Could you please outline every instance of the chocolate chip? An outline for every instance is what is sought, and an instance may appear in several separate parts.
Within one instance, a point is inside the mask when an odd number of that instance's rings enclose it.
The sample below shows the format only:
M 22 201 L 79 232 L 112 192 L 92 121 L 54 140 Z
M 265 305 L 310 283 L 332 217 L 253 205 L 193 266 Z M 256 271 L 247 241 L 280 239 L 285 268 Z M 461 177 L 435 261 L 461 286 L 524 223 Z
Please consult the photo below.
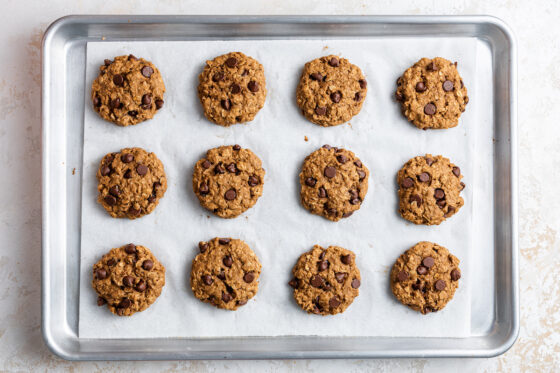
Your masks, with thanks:
M 212 81 L 215 82 L 223 81 L 224 79 L 225 78 L 223 73 L 219 72 L 218 72 L 214 74 L 212 78 Z
M 247 283 L 252 283 L 254 281 L 255 277 L 254 273 L 253 272 L 249 272 L 244 275 L 243 280 Z
M 237 305 L 243 306 L 244 305 L 247 303 L 247 300 L 238 300 L 237 303 Z
M 361 170 L 357 170 L 358 176 L 359 176 L 359 180 L 362 181 L 366 176 L 366 175 L 365 171 Z
M 325 208 L 327 213 L 331 215 L 335 215 L 337 214 L 337 210 L 333 207 L 326 206 L 328 205 L 326 204 L 325 203 Z
M 413 186 L 414 184 L 414 180 L 412 178 L 408 177 L 406 177 L 401 184 L 402 187 L 406 189 L 407 189 Z
M 430 175 L 428 173 L 424 172 L 418 175 L 417 174 L 417 179 L 422 182 L 428 182 L 430 179 Z
M 109 190 L 109 193 L 115 197 L 119 197 L 120 193 L 121 193 L 120 189 L 118 185 L 114 185 L 116 186 L 112 186 Z
M 124 83 L 124 79 L 122 75 L 118 74 L 117 74 L 113 76 L 113 83 L 118 86 L 122 86 Z
M 434 162 L 434 160 L 432 158 L 426 157 L 425 160 L 428 166 L 431 166 Z
M 461 274 L 459 270 L 457 269 L 453 269 L 451 272 L 451 279 L 452 281 L 456 281 L 460 279 L 461 278 Z
M 446 287 L 446 283 L 445 281 L 440 279 L 436 281 L 435 286 L 436 290 L 441 291 L 445 289 Z
M 107 176 L 111 171 L 111 169 L 107 166 L 103 166 L 100 171 L 101 175 L 103 176 Z
M 208 243 L 204 242 L 199 242 L 198 246 L 201 253 L 203 253 L 208 250 L 209 247 Z
M 148 167 L 142 164 L 139 164 L 136 169 L 137 173 L 141 176 L 146 175 L 148 171 Z
M 207 195 L 209 192 L 209 187 L 207 182 L 202 182 L 199 187 L 199 193 L 203 195 Z
M 440 200 L 444 198 L 445 196 L 445 194 L 443 190 L 439 188 L 436 188 L 434 192 L 434 197 L 436 200 Z
M 140 209 L 136 209 L 134 206 L 130 206 L 128 210 L 128 213 L 134 216 L 139 215 L 140 211 Z
M 360 88 L 365 89 L 367 86 L 367 81 L 364 79 L 363 79 L 359 80 L 359 82 Z
M 400 91 L 396 91 L 395 95 L 395 99 L 400 102 L 404 101 L 404 97 L 402 93 Z
M 112 63 L 112 61 L 108 59 L 105 59 L 104 62 L 105 66 L 110 66 Z
M 453 174 L 457 177 L 459 177 L 461 174 L 460 168 L 456 166 L 454 166 L 452 170 Z
M 338 91 L 330 94 L 330 96 L 331 100 L 335 103 L 339 103 L 342 97 L 342 94 Z
M 231 295 L 229 293 L 222 291 L 222 297 L 221 297 L 223 302 L 227 303 L 233 299 Z
M 354 212 L 355 211 L 351 211 L 343 213 L 342 218 L 347 218 L 351 216 Z
M 436 204 L 441 208 L 445 207 L 446 203 L 447 202 L 443 199 L 439 200 L 437 200 Z
M 322 287 L 324 283 L 324 279 L 320 276 L 319 275 L 315 275 L 312 277 L 310 282 L 312 286 L 318 288 Z
M 336 295 L 329 300 L 329 306 L 332 308 L 337 308 L 341 303 L 338 297 Z
M 134 160 L 134 156 L 132 154 L 126 153 L 128 154 L 123 154 L 121 157 L 121 161 L 125 163 L 129 163 L 133 161 Z
M 204 160 L 201 165 L 203 165 L 201 166 L 205 169 L 209 169 L 211 167 L 211 163 L 207 160 Z
M 237 151 L 241 150 L 241 146 L 237 144 L 233 145 L 232 149 L 235 151 Z
M 342 255 L 341 257 L 341 261 L 343 264 L 350 265 L 352 262 L 352 258 L 350 254 L 346 255 Z
M 131 276 L 125 276 L 122 280 L 123 285 L 127 287 L 132 287 L 134 284 L 134 278 Z
M 331 166 L 326 166 L 324 170 L 324 175 L 328 178 L 334 178 L 336 175 L 336 168 Z
M 431 313 L 433 311 L 431 307 L 429 306 L 425 306 L 423 309 L 423 313 L 426 314 Z
M 112 206 L 114 206 L 117 202 L 116 198 L 115 197 L 111 195 L 108 195 L 104 197 L 104 201 L 107 205 Z
M 318 115 L 325 115 L 327 111 L 327 109 L 328 108 L 324 107 L 317 106 L 315 109 L 315 113 Z
M 358 198 L 351 198 L 349 202 L 353 205 L 356 205 L 361 203 L 361 200 Z
M 310 76 L 311 79 L 317 81 L 321 81 L 323 80 L 323 76 L 319 73 L 312 73 Z
M 124 251 L 128 254 L 135 254 L 136 252 L 136 246 L 134 244 L 130 243 L 124 247 Z
M 233 261 L 231 257 L 229 256 L 225 256 L 222 261 L 222 262 L 226 267 L 231 268 Z
M 113 258 L 111 258 L 107 263 L 108 266 L 112 266 L 116 265 L 117 261 Z
M 432 61 L 431 63 L 427 65 L 427 70 L 430 71 L 437 71 L 438 69 L 436 64 Z
M 209 286 L 210 285 L 213 283 L 213 280 L 211 276 L 209 275 L 203 275 L 202 278 L 202 280 L 204 284 Z
M 329 268 L 329 262 L 326 260 L 325 260 L 318 263 L 318 269 L 319 271 L 323 271 Z
M 348 158 L 343 154 L 341 154 L 336 157 L 338 162 L 342 164 L 345 164 L 348 160 Z
M 226 245 L 230 243 L 231 239 L 229 238 L 220 238 L 219 240 L 219 244 L 224 245 Z
M 310 177 L 306 178 L 305 183 L 305 184 L 310 187 L 314 187 L 316 184 L 317 180 L 315 178 Z
M 108 274 L 106 270 L 102 268 L 99 269 L 98 268 L 95 274 L 98 280 L 102 280 L 106 278 Z
M 234 57 L 229 57 L 225 62 L 226 66 L 228 66 L 230 68 L 234 68 L 237 64 L 238 62 L 236 58 Z
M 97 299 L 97 304 L 98 306 L 102 306 L 108 302 L 103 298 L 99 296 Z
M 238 171 L 238 170 L 235 163 L 231 162 L 233 163 L 231 163 L 226 167 L 227 171 L 229 171 L 231 173 L 237 173 Z
M 214 171 L 215 174 L 223 174 L 225 173 L 225 169 L 221 163 L 221 161 L 219 164 L 215 166 Z
M 250 187 L 254 187 L 258 185 L 259 184 L 259 180 L 258 178 L 254 176 L 250 176 L 248 180 L 248 184 Z
M 415 90 L 420 93 L 426 91 L 427 88 L 424 82 L 418 82 L 415 87 Z
M 118 306 L 118 308 L 129 308 L 132 304 L 132 303 L 129 298 L 126 298 L 122 299 Z
M 136 285 L 135 288 L 136 291 L 140 292 L 144 292 L 146 289 L 146 285 L 145 281 L 141 279 Z
M 136 117 L 138 114 L 138 112 L 134 110 L 132 111 L 128 111 L 128 115 L 133 116 L 131 117 Z
M 320 310 L 318 306 L 316 305 L 318 304 L 314 304 L 312 311 L 315 314 L 320 314 L 321 311 Z
M 417 272 L 419 275 L 423 275 L 427 274 L 428 270 L 426 267 L 422 266 L 418 266 L 417 268 Z
M 342 272 L 336 272 L 335 274 L 335 278 L 338 283 L 343 283 L 345 279 L 347 276 L 347 274 Z
M 101 104 L 101 102 L 98 96 L 95 96 L 93 99 L 93 104 L 95 107 L 99 107 Z
M 241 91 L 241 86 L 235 83 L 234 82 L 231 86 L 231 93 L 234 94 L 239 94 Z
M 142 75 L 148 78 L 152 77 L 151 76 L 154 72 L 153 68 L 149 66 L 144 66 L 141 70 Z
M 156 100 L 155 105 L 156 103 L 156 109 L 158 110 L 162 108 L 164 104 L 164 101 L 162 100 Z
M 417 194 L 414 194 L 410 196 L 409 201 L 410 203 L 415 202 L 416 202 L 419 207 L 421 205 L 423 200 L 422 197 Z
M 332 147 L 330 145 L 326 144 L 321 147 L 328 150 L 330 150 Z
M 399 282 L 403 282 L 407 280 L 409 277 L 409 273 L 407 271 L 403 270 L 400 270 L 397 275 L 397 279 Z
M 354 160 L 354 165 L 357 167 L 361 168 L 363 165 L 361 161 L 360 160 L 356 160 L 355 162 Z
M 427 257 L 422 260 L 422 265 L 429 269 L 430 268 L 434 265 L 435 262 L 433 258 L 431 257 Z
M 427 115 L 434 115 L 436 112 L 436 107 L 433 103 L 429 103 L 425 105 L 424 109 L 424 113 Z
M 153 268 L 154 264 L 152 260 L 148 259 L 146 261 L 145 259 L 143 263 L 142 264 L 142 268 L 147 271 L 149 271 Z
M 444 214 L 444 218 L 445 216 L 446 218 L 452 215 L 455 211 L 455 207 L 452 206 L 448 206 L 448 210 L 446 214 Z
M 328 196 L 326 189 L 324 187 L 320 187 L 318 191 L 318 196 L 321 198 L 327 198 Z
M 444 91 L 449 92 L 453 90 L 454 89 L 454 85 L 452 81 L 446 80 L 445 80 L 442 85 Z
M 360 287 L 361 283 L 359 279 L 353 279 L 351 283 L 351 287 L 355 289 L 358 289 Z
M 110 104 L 111 108 L 115 109 L 120 107 L 120 99 L 118 98 L 115 99 L 110 101 Z
M 230 110 L 231 106 L 231 101 L 229 99 L 221 100 L 221 107 L 226 110 Z
M 224 198 L 229 201 L 233 200 L 237 197 L 237 193 L 235 189 L 230 189 L 224 194 Z
M 252 92 L 254 93 L 259 91 L 260 87 L 258 83 L 255 81 L 250 81 L 248 84 L 248 89 Z
M 465 189 L 466 186 L 464 182 L 460 182 L 461 190 L 460 188 L 461 192 L 464 188 Z
M 360 101 L 362 98 L 362 94 L 360 92 L 356 92 L 354 98 L 355 101 Z
M 219 279 L 223 281 L 226 279 L 225 272 L 224 274 L 223 268 L 220 273 L 217 275 L 215 276 Z
M 333 67 L 337 67 L 339 66 L 339 62 L 338 58 L 334 57 L 333 57 L 329 60 L 328 64 Z
M 294 278 L 288 282 L 289 286 L 290 286 L 295 289 L 299 287 L 299 280 L 296 278 Z

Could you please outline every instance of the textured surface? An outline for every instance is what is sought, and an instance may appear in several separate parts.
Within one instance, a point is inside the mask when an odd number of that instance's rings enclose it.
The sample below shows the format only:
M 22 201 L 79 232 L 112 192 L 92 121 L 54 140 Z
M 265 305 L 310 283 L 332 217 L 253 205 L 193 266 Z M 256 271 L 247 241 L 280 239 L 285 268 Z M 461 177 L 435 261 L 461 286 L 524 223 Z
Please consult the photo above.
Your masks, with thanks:
M 459 268 L 459 260 L 444 247 L 430 242 L 423 241 L 418 243 L 400 256 L 393 266 L 390 276 L 391 289 L 396 298 L 402 303 L 423 314 L 442 310 L 453 297 L 461 275 Z
M 301 187 L 300 196 L 303 206 L 311 212 L 333 221 L 337 221 L 343 218 L 348 218 L 359 209 L 367 193 L 368 187 L 369 170 L 352 152 L 344 149 L 326 145 L 307 156 L 304 162 L 299 176 Z
M 560 163 L 557 132 L 560 110 L 554 101 L 560 94 L 560 44 L 560 30 L 557 26 L 557 15 L 560 11 L 560 1 L 542 0 L 537 7 L 533 2 L 459 0 L 452 2 L 428 3 L 424 0 L 381 0 L 377 2 L 314 0 L 304 2 L 293 0 L 271 1 L 266 3 L 247 0 L 205 2 L 176 0 L 165 2 L 119 0 L 105 3 L 55 0 L 49 2 L 33 1 L 8 3 L 6 9 L 10 14 L 1 25 L 3 68 L 0 72 L 0 92 L 3 102 L 0 112 L 0 156 L 3 162 L 4 174 L 10 176 L 0 196 L 4 212 L 0 217 L 0 234 L 3 244 L 0 249 L 0 276 L 4 286 L 0 298 L 0 369 L 7 371 L 55 371 L 88 372 L 96 371 L 119 372 L 130 370 L 141 372 L 220 372 L 226 369 L 265 372 L 294 372 L 305 371 L 340 372 L 379 371 L 447 372 L 459 369 L 466 372 L 554 372 L 560 364 L 560 273 L 557 269 L 560 265 L 560 203 L 555 186 L 560 183 L 560 174 L 551 171 Z M 52 355 L 41 339 L 40 245 L 41 241 L 41 158 L 40 154 L 41 130 L 39 102 L 41 91 L 41 37 L 45 29 L 54 19 L 69 14 L 160 14 L 215 14 L 218 4 L 222 14 L 406 14 L 494 14 L 507 22 L 514 28 L 519 44 L 519 150 L 520 182 L 519 187 L 521 330 L 519 339 L 510 351 L 500 357 L 485 359 L 421 359 L 228 361 L 67 362 Z
M 402 114 L 417 127 L 421 129 L 444 129 L 457 126 L 459 118 L 469 100 L 466 87 L 457 70 L 457 64 L 440 57 L 436 57 L 432 59 L 423 58 L 408 69 L 404 73 L 397 81 L 396 99 L 401 102 Z
M 193 259 L 190 279 L 191 289 L 196 297 L 202 301 L 223 309 L 234 310 L 246 304 L 258 291 L 258 281 L 261 271 L 261 265 L 258 258 L 245 242 L 239 239 L 223 238 L 214 238 L 207 242 L 199 242 L 200 253 Z
M 206 66 L 199 77 L 198 94 L 205 115 L 207 119 L 219 125 L 225 126 L 252 121 L 258 112 L 264 105 L 267 93 L 263 66 L 256 60 L 239 52 L 231 52 L 206 62 Z
M 330 246 L 326 249 L 316 244 L 310 251 L 301 255 L 292 271 L 293 277 L 289 284 L 294 288 L 294 298 L 301 308 L 309 313 L 324 315 L 334 315 L 345 311 L 359 294 L 359 288 L 361 284 L 360 272 L 356 264 L 356 256 L 352 251 L 336 246 Z
M 193 182 L 193 189 L 202 206 L 223 218 L 234 218 L 253 206 L 262 194 L 264 181 L 265 171 L 262 167 L 261 161 L 250 149 L 243 149 L 238 145 L 224 146 L 208 150 L 206 157 L 198 161 L 194 167 Z
M 137 312 L 145 311 L 159 296 L 165 283 L 165 268 L 146 247 L 135 245 L 131 243 L 118 248 L 111 249 L 109 253 L 105 254 L 100 261 L 93 265 L 92 279 L 92 286 L 98 295 L 97 301 L 98 307 L 106 304 L 110 311 L 119 316 L 130 316 Z
M 91 92 L 93 108 L 101 117 L 118 125 L 123 126 L 133 125 L 152 118 L 163 105 L 163 98 L 165 87 L 162 77 L 158 69 L 150 62 L 132 55 L 117 56 L 112 60 L 106 59 L 104 64 L 100 66 L 100 73 L 93 83 Z
M 347 59 L 332 55 L 316 59 L 305 64 L 298 86 L 296 94 L 296 101 L 304 116 L 313 123 L 323 126 L 335 126 L 348 121 L 360 112 L 367 93 L 367 82 L 359 67 L 350 63 Z
M 466 186 L 461 180 L 463 176 L 459 167 L 451 163 L 447 158 L 437 155 L 426 154 L 425 156 L 418 156 L 408 161 L 399 171 L 397 175 L 397 180 L 399 200 L 399 211 L 402 217 L 416 224 L 437 225 L 456 214 L 465 203 L 460 193 Z
M 98 187 L 98 201 L 112 217 L 135 219 L 150 213 L 155 209 L 167 188 L 167 181 L 163 165 L 154 153 L 149 153 L 140 148 L 126 148 L 116 153 L 110 153 L 104 156 L 97 171 Z

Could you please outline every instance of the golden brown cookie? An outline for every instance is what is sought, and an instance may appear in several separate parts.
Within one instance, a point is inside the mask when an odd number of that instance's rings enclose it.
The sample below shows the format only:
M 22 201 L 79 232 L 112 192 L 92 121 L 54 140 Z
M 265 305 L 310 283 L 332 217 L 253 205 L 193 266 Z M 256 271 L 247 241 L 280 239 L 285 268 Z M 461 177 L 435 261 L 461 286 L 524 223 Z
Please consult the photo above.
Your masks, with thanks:
M 462 177 L 460 168 L 450 162 L 448 158 L 427 154 L 423 157 L 418 156 L 409 160 L 401 169 L 397 175 L 399 202 L 399 211 L 402 217 L 416 224 L 437 225 L 457 213 L 464 204 L 464 199 L 459 195 L 466 185 L 461 181 Z
M 368 187 L 369 170 L 351 151 L 325 145 L 308 156 L 304 162 L 299 176 L 301 187 L 300 194 L 302 205 L 311 212 L 333 221 L 337 221 L 350 216 L 359 209 L 366 195 Z
M 391 289 L 396 298 L 405 305 L 424 314 L 441 310 L 453 297 L 458 285 L 458 280 L 462 277 L 458 266 L 460 261 L 445 248 L 434 243 L 424 241 L 418 243 L 399 257 L 393 267 L 390 276 Z
M 359 67 L 350 63 L 347 59 L 331 55 L 316 59 L 305 64 L 296 93 L 297 104 L 306 118 L 313 123 L 326 127 L 338 125 L 348 121 L 360 112 L 367 93 L 367 82 Z
M 111 312 L 120 316 L 130 316 L 135 313 L 143 311 L 149 307 L 159 296 L 165 283 L 165 268 L 154 256 L 148 248 L 138 245 L 128 244 L 119 248 L 114 248 L 104 255 L 100 261 L 93 265 L 93 278 L 92 285 L 98 296 L 97 305 L 102 306 L 106 304 Z
M 150 62 L 132 55 L 115 57 L 113 61 L 106 59 L 104 65 L 100 66 L 100 73 L 93 83 L 91 95 L 94 109 L 104 119 L 120 126 L 133 125 L 152 118 L 163 105 L 163 99 L 165 88 L 162 77 L 158 69 Z
M 344 312 L 352 303 L 355 297 L 359 295 L 359 288 L 361 284 L 360 272 L 355 262 L 355 255 L 352 251 L 336 246 L 330 246 L 325 249 L 316 244 L 310 251 L 301 255 L 292 271 L 293 277 L 289 284 L 294 290 L 294 298 L 301 308 L 309 313 L 324 315 L 333 315 Z
M 225 126 L 252 121 L 258 112 L 264 105 L 267 92 L 263 66 L 256 60 L 239 52 L 234 52 L 216 57 L 210 61 L 206 61 L 206 65 L 199 77 L 198 95 L 207 119 L 219 125 Z
M 250 149 L 243 149 L 238 145 L 224 146 L 208 150 L 205 158 L 200 159 L 194 167 L 193 182 L 193 189 L 203 207 L 213 212 L 218 216 L 224 218 L 234 218 L 253 206 L 262 194 L 265 174 L 261 161 Z
M 261 271 L 261 265 L 256 255 L 244 241 L 238 239 L 224 238 L 214 238 L 210 241 L 199 243 L 200 254 L 193 259 L 190 280 L 191 288 L 196 298 L 222 309 L 234 310 L 246 304 L 248 300 L 255 296 L 258 290 L 258 281 Z
M 421 129 L 444 129 L 457 126 L 460 115 L 464 112 L 469 99 L 462 79 L 457 70 L 457 64 L 440 57 L 432 59 L 423 58 L 408 69 L 404 73 L 397 81 L 396 99 L 401 102 L 401 108 L 405 117 L 417 127 Z
M 158 204 L 167 189 L 167 182 L 163 164 L 154 153 L 149 153 L 140 148 L 126 148 L 116 153 L 110 153 L 104 156 L 97 171 L 98 187 L 98 201 L 109 213 L 113 217 L 117 218 L 126 217 L 130 219 L 139 218 L 152 212 Z

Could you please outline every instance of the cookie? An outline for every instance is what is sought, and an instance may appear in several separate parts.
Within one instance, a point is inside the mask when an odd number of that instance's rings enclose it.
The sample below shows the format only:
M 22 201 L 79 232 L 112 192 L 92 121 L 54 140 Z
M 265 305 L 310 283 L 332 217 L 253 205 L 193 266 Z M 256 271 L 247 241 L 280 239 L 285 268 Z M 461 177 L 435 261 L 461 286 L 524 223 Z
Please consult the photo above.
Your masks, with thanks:
M 196 298 L 204 302 L 209 303 L 221 309 L 234 310 L 246 304 L 248 300 L 254 297 L 258 290 L 258 281 L 261 271 L 261 265 L 256 255 L 243 240 L 228 238 L 214 238 L 210 241 L 199 243 L 200 254 L 193 259 L 190 280 L 191 288 Z
M 100 72 L 92 85 L 91 96 L 94 110 L 104 119 L 120 126 L 134 125 L 152 118 L 163 106 L 164 102 L 163 98 L 165 90 L 165 86 L 160 72 L 151 62 L 131 55 L 115 57 L 113 61 L 106 59 L 104 64 L 100 68 Z
M 397 81 L 396 99 L 400 102 L 403 115 L 419 129 L 444 129 L 458 126 L 458 120 L 465 108 L 469 100 L 463 81 L 457 70 L 457 64 L 440 57 L 432 59 L 423 58 L 408 69 L 404 73 Z
M 302 205 L 311 212 L 324 217 L 332 221 L 337 221 L 350 216 L 359 209 L 366 195 L 368 187 L 369 170 L 351 151 L 326 145 L 307 156 L 304 162 L 299 176 L 301 187 L 300 195 Z
M 399 204 L 399 212 L 403 218 L 416 224 L 437 225 L 457 213 L 464 204 L 464 200 L 459 193 L 465 188 L 465 184 L 461 182 L 462 176 L 460 168 L 450 162 L 448 158 L 427 154 L 423 157 L 419 156 L 411 159 L 399 170 L 397 177 Z
M 126 148 L 117 153 L 110 153 L 104 156 L 100 163 L 97 173 L 98 185 L 98 201 L 113 218 L 124 218 L 135 219 L 151 213 L 159 203 L 159 199 L 163 197 L 167 187 L 166 177 L 163 165 L 154 153 L 149 153 L 140 148 Z
M 239 52 L 234 52 L 219 56 L 210 61 L 206 61 L 206 65 L 199 76 L 198 95 L 203 108 L 204 114 L 208 120 L 218 125 L 225 126 L 252 121 L 264 105 L 267 92 L 263 66 L 256 60 Z
M 297 89 L 296 96 L 297 105 L 308 120 L 316 124 L 326 127 L 338 125 L 348 121 L 360 112 L 367 93 L 367 82 L 360 68 L 352 64 L 346 59 L 331 55 L 313 60 L 305 64 Z
M 445 248 L 434 243 L 424 241 L 418 243 L 400 256 L 396 261 L 391 271 L 390 278 L 391 289 L 396 298 L 402 303 L 423 314 L 439 311 L 444 308 L 453 297 L 458 285 L 458 281 L 461 277 L 459 266 L 460 261 Z
M 316 244 L 310 251 L 301 255 L 292 271 L 293 277 L 289 284 L 294 290 L 294 298 L 300 307 L 309 313 L 324 315 L 334 315 L 345 311 L 359 294 L 359 288 L 361 284 L 360 272 L 355 262 L 355 255 L 352 251 L 336 246 L 330 246 L 325 249 Z
M 106 304 L 111 312 L 120 316 L 130 316 L 137 312 L 145 311 L 160 295 L 165 282 L 165 268 L 146 247 L 130 243 L 119 248 L 114 248 L 104 255 L 100 261 L 93 265 L 93 275 L 92 286 L 98 295 L 97 303 L 99 307 Z
M 194 167 L 193 182 L 193 189 L 202 206 L 222 218 L 234 218 L 253 206 L 262 194 L 265 174 L 261 161 L 250 149 L 242 149 L 239 145 L 216 147 L 207 151 L 206 157 L 199 160 Z

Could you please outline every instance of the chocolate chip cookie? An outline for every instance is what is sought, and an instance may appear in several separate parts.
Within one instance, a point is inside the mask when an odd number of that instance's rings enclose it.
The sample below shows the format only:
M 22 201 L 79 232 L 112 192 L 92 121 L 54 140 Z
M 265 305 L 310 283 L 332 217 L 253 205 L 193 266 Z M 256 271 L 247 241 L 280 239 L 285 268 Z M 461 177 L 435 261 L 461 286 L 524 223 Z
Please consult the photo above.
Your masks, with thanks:
M 104 63 L 100 68 L 100 73 L 93 83 L 91 95 L 94 109 L 104 119 L 120 126 L 134 125 L 143 121 L 150 119 L 163 107 L 165 87 L 162 77 L 158 69 L 149 61 L 130 55 L 115 57 L 113 61 L 106 59 Z
M 352 251 L 336 246 L 330 246 L 325 249 L 316 244 L 310 251 L 301 255 L 292 271 L 293 277 L 289 284 L 294 290 L 294 298 L 301 308 L 309 313 L 324 315 L 333 315 L 344 312 L 358 295 L 361 282 L 360 272 L 355 262 L 355 255 Z
M 251 150 L 242 148 L 238 145 L 216 147 L 207 151 L 206 157 L 199 160 L 194 167 L 193 182 L 193 189 L 203 207 L 211 211 L 218 216 L 224 218 L 234 218 L 253 206 L 262 194 L 264 181 L 265 171 L 262 167 L 262 162 Z
M 408 69 L 404 73 L 397 81 L 396 99 L 401 102 L 402 114 L 419 129 L 444 129 L 458 126 L 458 121 L 468 102 L 467 90 L 457 70 L 457 64 L 440 57 L 432 59 L 423 58 Z
M 336 221 L 350 216 L 359 209 L 367 193 L 369 172 L 366 166 L 349 150 L 324 145 L 324 146 L 307 156 L 304 162 L 299 176 L 301 185 L 300 198 L 303 206 L 314 214 L 320 215 L 332 221 Z
M 367 93 L 367 82 L 360 68 L 352 64 L 346 59 L 331 55 L 316 59 L 305 64 L 296 93 L 297 104 L 306 118 L 313 123 L 326 127 L 338 125 L 348 121 L 360 112 Z
M 110 153 L 104 156 L 97 171 L 98 187 L 98 201 L 114 219 L 126 217 L 130 219 L 139 218 L 152 212 L 158 204 L 167 189 L 167 182 L 163 164 L 154 153 L 149 153 L 140 148 L 126 148 L 116 153 Z
M 120 316 L 130 316 L 135 313 L 143 311 L 149 307 L 159 296 L 165 283 L 165 268 L 154 256 L 148 248 L 130 243 L 119 248 L 114 248 L 104 255 L 100 261 L 93 265 L 93 278 L 92 285 L 98 296 L 97 303 L 99 307 L 106 304 L 111 312 Z
M 264 105 L 267 92 L 263 66 L 256 60 L 238 51 L 215 57 L 212 61 L 207 61 L 204 69 L 199 77 L 198 95 L 206 118 L 216 124 L 224 126 L 252 121 Z
M 458 285 L 458 281 L 461 277 L 459 266 L 460 261 L 445 248 L 434 243 L 424 241 L 418 243 L 399 257 L 393 266 L 390 276 L 391 289 L 396 298 L 405 305 L 424 314 L 441 310 L 453 297 Z
M 399 211 L 402 217 L 416 224 L 437 225 L 457 213 L 464 204 L 464 200 L 459 194 L 466 186 L 461 180 L 463 176 L 459 167 L 451 163 L 448 158 L 427 154 L 423 156 L 418 156 L 409 160 L 401 169 L 397 175 L 399 202 Z
M 191 288 L 196 298 L 222 309 L 235 310 L 246 304 L 248 300 L 255 296 L 258 290 L 258 281 L 261 271 L 261 265 L 256 255 L 243 240 L 229 238 L 214 238 L 207 242 L 199 242 L 200 253 L 193 260 L 190 280 Z

